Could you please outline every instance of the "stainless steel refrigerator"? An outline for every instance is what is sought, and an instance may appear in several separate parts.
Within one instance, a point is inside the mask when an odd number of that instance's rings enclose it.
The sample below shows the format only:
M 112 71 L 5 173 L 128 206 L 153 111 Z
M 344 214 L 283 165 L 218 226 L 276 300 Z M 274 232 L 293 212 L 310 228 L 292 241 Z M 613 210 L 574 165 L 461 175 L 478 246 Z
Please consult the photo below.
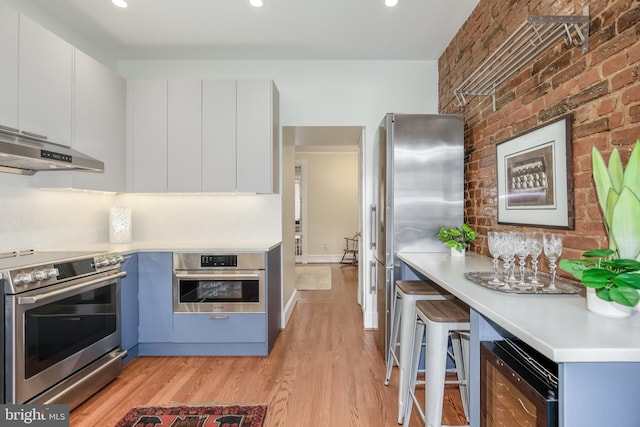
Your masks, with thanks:
M 372 267 L 372 280 L 377 296 L 378 328 L 376 334 L 377 345 L 386 360 L 388 353 L 391 318 L 391 300 L 393 296 L 395 281 L 402 279 L 400 263 L 396 257 L 397 252 L 450 252 L 448 248 L 435 237 L 441 225 L 449 227 L 458 226 L 463 222 L 464 174 L 463 115 L 390 114 L 385 115 L 376 134 L 376 145 L 375 158 L 377 174 L 377 203 L 371 207 L 372 221 L 375 231 L 372 241 L 375 257 Z

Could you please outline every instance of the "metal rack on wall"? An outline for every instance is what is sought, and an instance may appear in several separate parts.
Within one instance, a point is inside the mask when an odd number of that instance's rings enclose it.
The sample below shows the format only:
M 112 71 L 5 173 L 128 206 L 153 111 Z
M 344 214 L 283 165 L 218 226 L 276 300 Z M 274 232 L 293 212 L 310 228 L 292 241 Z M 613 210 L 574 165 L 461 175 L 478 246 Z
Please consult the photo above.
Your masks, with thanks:
M 492 96 L 493 104 L 493 110 L 496 111 L 496 88 L 561 38 L 566 46 L 581 46 L 583 54 L 588 52 L 589 20 L 589 6 L 583 9 L 583 16 L 530 16 L 468 77 L 464 81 L 459 87 L 454 90 L 458 106 L 463 106 L 467 104 L 466 96 Z

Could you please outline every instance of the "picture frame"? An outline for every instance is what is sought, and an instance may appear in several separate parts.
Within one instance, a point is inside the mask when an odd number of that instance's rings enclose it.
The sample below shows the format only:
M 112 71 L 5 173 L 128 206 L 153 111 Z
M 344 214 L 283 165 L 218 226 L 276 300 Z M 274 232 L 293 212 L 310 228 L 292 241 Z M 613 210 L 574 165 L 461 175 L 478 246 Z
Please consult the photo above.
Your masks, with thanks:
M 496 145 L 497 217 L 498 224 L 551 228 L 573 230 L 574 226 L 573 175 L 572 160 L 572 132 L 573 114 L 568 114 L 546 123 Z

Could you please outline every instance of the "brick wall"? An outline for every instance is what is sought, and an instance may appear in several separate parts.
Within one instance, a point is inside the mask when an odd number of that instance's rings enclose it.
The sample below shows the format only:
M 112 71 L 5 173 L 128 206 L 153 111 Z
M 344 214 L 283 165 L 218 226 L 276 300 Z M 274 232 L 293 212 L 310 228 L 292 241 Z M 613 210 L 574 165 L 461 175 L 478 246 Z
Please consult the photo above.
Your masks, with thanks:
M 640 0 L 584 1 L 524 0 L 480 0 L 479 4 L 439 59 L 439 108 L 442 113 L 463 113 L 465 118 L 465 220 L 482 234 L 474 251 L 488 255 L 486 236 L 488 230 L 524 230 L 553 231 L 536 228 L 509 226 L 497 223 L 496 170 L 496 144 L 568 113 L 573 113 L 573 172 L 575 229 L 558 231 L 565 235 L 563 258 L 577 258 L 583 251 L 608 246 L 592 178 L 591 161 L 591 148 L 596 145 L 607 161 L 612 148 L 617 147 L 625 165 L 635 141 L 640 138 Z M 583 55 L 581 48 L 566 48 L 560 41 L 528 64 L 497 89 L 497 109 L 494 113 L 491 97 L 469 96 L 467 106 L 456 106 L 454 89 L 530 15 L 582 15 L 583 7 L 588 5 L 590 9 L 589 52 Z

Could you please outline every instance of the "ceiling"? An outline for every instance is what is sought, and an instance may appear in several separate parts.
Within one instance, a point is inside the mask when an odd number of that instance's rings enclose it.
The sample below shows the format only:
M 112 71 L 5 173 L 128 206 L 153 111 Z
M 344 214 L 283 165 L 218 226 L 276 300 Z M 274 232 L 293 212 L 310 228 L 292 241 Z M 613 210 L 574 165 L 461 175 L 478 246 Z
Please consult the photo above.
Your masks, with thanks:
M 24 10 L 38 11 L 69 28 L 114 59 L 187 59 L 322 60 L 437 60 L 452 38 L 477 4 L 479 0 L 401 0 L 396 7 L 388 8 L 379 0 L 266 0 L 263 8 L 250 7 L 247 0 L 127 0 L 130 7 L 123 9 L 117 8 L 108 0 L 8 0 Z

